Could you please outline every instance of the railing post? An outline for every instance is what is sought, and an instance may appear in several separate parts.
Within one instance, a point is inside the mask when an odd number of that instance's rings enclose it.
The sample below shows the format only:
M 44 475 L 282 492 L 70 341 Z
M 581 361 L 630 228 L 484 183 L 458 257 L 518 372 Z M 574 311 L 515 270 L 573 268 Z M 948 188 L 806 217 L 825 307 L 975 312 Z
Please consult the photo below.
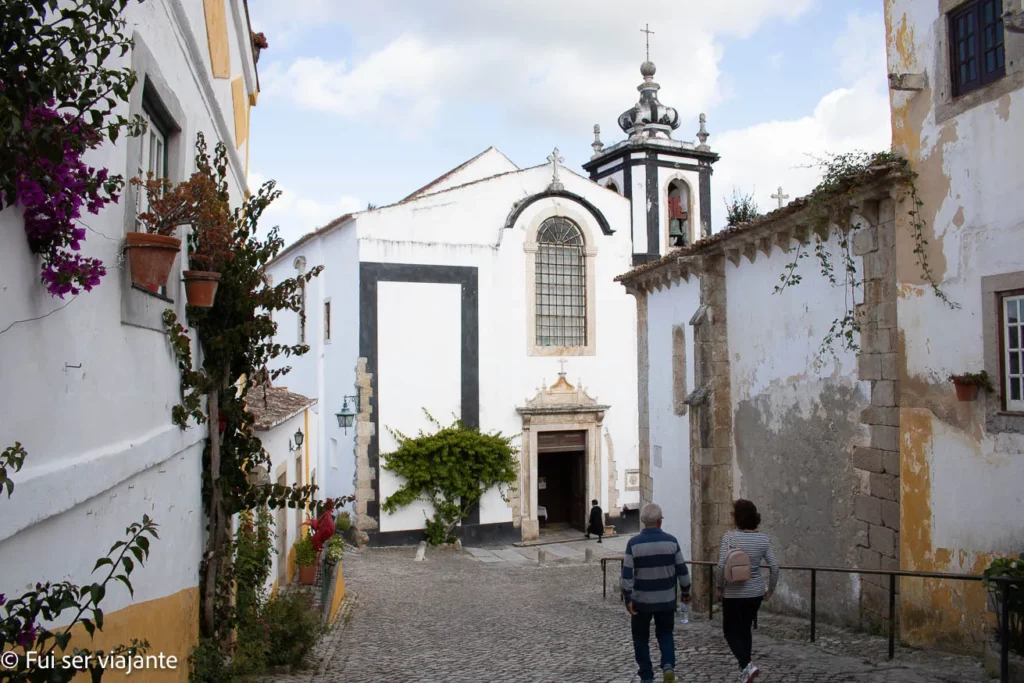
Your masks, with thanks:
M 1002 587 L 1002 595 L 1001 606 L 1002 614 L 1001 623 L 1002 627 L 1001 640 L 1001 662 L 1000 666 L 1001 670 L 1000 679 L 1001 683 L 1009 683 L 1009 664 L 1008 660 L 1009 646 L 1010 616 L 1009 607 L 1010 581 L 1004 581 Z
M 708 580 L 709 591 L 708 616 L 710 621 L 713 615 L 713 605 L 715 590 L 714 568 L 712 565 L 708 565 L 709 582 Z
M 895 609 L 896 587 L 897 574 L 891 573 L 889 576 L 889 629 L 888 656 L 889 660 L 894 659 L 895 647 Z
M 816 639 L 816 575 L 817 573 L 815 569 L 811 569 L 811 587 L 810 610 L 810 641 L 813 643 Z

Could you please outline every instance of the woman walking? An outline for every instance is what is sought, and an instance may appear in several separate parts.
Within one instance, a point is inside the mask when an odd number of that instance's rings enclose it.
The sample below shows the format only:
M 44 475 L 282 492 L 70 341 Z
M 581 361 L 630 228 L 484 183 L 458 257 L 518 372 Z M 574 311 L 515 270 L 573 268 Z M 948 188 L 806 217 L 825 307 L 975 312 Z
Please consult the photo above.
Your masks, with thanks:
M 726 640 L 737 659 L 742 673 L 741 683 L 751 683 L 761 671 L 752 661 L 752 626 L 762 601 L 770 598 L 776 587 L 779 577 L 779 566 L 768 535 L 758 531 L 760 516 L 754 503 L 748 500 L 741 499 L 734 502 L 734 519 L 736 530 L 728 532 L 722 538 L 716 575 L 717 593 L 722 599 L 723 629 Z M 766 562 L 770 569 L 770 579 L 766 590 L 761 564 Z

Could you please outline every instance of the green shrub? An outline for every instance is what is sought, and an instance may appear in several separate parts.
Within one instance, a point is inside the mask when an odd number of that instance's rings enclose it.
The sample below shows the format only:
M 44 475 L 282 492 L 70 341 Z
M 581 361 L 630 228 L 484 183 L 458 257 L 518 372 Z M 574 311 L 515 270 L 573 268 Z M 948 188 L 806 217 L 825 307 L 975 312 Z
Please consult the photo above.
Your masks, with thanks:
M 338 514 L 336 521 L 336 528 L 338 532 L 345 533 L 351 528 L 352 524 L 350 515 L 348 511 L 344 511 Z
M 265 605 L 262 616 L 268 640 L 269 648 L 267 659 L 267 666 L 291 665 L 296 666 L 300 665 L 321 634 L 322 630 L 320 615 L 312 606 L 309 594 L 303 591 L 294 590 L 281 593 Z
M 342 538 L 336 535 L 331 538 L 326 547 L 325 553 L 327 562 L 334 564 L 338 564 L 343 559 L 344 553 L 344 544 Z
M 193 648 L 189 657 L 189 683 L 230 683 L 233 679 L 229 664 L 223 656 L 215 639 L 209 638 L 202 638 L 197 646 Z
M 295 558 L 297 566 L 302 567 L 310 567 L 315 565 L 316 559 L 316 551 L 314 550 L 311 537 L 308 535 L 295 543 Z

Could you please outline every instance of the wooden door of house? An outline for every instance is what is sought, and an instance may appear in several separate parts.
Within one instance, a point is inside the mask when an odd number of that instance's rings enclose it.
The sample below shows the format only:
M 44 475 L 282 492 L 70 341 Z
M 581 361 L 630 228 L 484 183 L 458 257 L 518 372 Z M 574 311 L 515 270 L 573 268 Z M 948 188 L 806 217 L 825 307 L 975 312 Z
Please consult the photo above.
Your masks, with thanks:
M 586 480 L 585 453 L 581 452 L 576 452 L 571 455 L 572 463 L 570 486 L 570 524 L 574 527 L 582 530 L 586 529 L 587 521 Z

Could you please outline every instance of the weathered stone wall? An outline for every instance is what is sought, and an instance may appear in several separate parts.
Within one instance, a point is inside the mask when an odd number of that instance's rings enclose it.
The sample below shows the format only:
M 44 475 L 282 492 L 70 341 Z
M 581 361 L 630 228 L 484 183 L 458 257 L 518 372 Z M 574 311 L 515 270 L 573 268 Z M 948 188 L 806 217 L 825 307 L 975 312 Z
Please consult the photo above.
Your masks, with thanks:
M 871 384 L 871 405 L 861 412 L 860 420 L 870 431 L 869 445 L 854 447 L 853 464 L 860 478 L 861 490 L 855 501 L 855 516 L 861 526 L 857 542 L 857 566 L 866 569 L 898 570 L 900 521 L 899 482 L 899 372 L 895 345 L 898 332 L 896 314 L 895 205 L 891 198 L 861 208 L 867 222 L 854 237 L 854 253 L 862 258 L 864 278 L 864 302 L 857 308 L 861 327 L 861 351 L 858 357 L 858 375 Z M 883 576 L 865 574 L 861 577 L 863 596 L 863 615 L 870 624 L 883 624 L 887 618 L 889 602 L 889 579 Z
M 857 544 L 866 536 L 864 525 L 854 520 L 854 499 L 861 486 L 851 460 L 851 450 L 868 442 L 860 423 L 860 411 L 868 405 L 868 385 L 857 380 L 856 355 L 838 339 L 823 350 L 822 343 L 834 320 L 845 316 L 848 291 L 825 278 L 813 253 L 818 237 L 795 229 L 796 240 L 784 235 L 778 247 L 749 261 L 743 257 L 726 266 L 729 354 L 731 361 L 735 463 L 735 497 L 753 500 L 762 515 L 762 531 L 769 534 L 782 565 L 855 567 Z M 820 573 L 817 577 L 817 610 L 820 617 L 851 624 L 859 620 L 860 583 L 857 576 Z M 765 608 L 800 613 L 810 612 L 811 573 L 785 570 L 775 596 Z M 801 281 L 776 294 L 775 287 L 799 251 L 813 254 L 797 263 Z M 834 230 L 822 244 L 839 270 L 840 234 Z
M 376 463 L 371 463 L 369 456 L 370 441 L 375 429 L 371 414 L 372 408 L 371 400 L 373 391 L 372 376 L 367 370 L 367 359 L 361 356 L 356 363 L 356 385 L 359 395 L 359 407 L 356 419 L 355 458 L 356 463 L 355 486 L 356 495 L 355 508 L 355 526 L 360 532 L 372 531 L 378 528 L 377 520 L 368 513 L 368 504 L 377 500 L 375 491 Z

